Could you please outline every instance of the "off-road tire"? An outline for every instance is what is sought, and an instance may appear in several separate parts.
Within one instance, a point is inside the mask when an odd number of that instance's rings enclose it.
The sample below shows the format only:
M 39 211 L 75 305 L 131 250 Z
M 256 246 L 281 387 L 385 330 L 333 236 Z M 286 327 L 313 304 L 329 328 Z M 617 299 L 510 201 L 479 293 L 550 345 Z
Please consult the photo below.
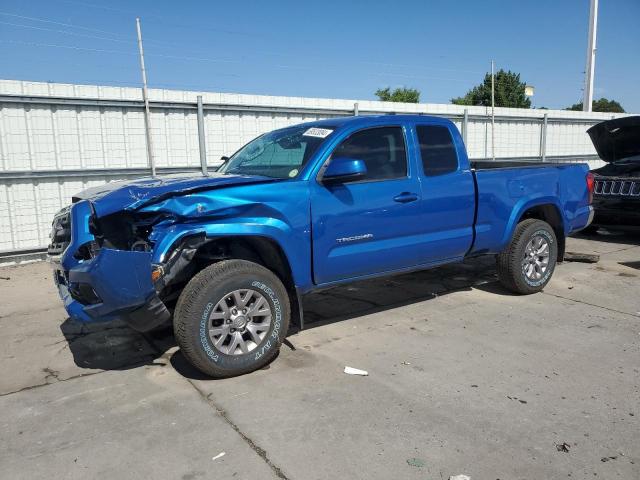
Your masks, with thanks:
M 539 292 L 544 288 L 551 278 L 557 262 L 558 246 L 557 239 L 553 229 L 548 223 L 537 219 L 527 219 L 522 221 L 517 225 L 510 243 L 506 249 L 497 256 L 497 267 L 498 277 L 502 285 L 511 291 L 520 294 L 531 294 Z M 546 239 L 549 245 L 549 259 L 547 269 L 541 279 L 534 281 L 527 277 L 523 264 L 527 243 L 537 235 L 541 235 Z
M 206 375 L 217 378 L 231 377 L 251 372 L 266 365 L 276 356 L 288 330 L 291 315 L 289 298 L 285 287 L 276 275 L 261 265 L 246 260 L 226 260 L 214 264 L 204 269 L 191 279 L 179 297 L 174 314 L 174 333 L 182 353 L 192 365 Z M 259 292 L 268 302 L 272 313 L 271 324 L 260 344 L 248 353 L 231 355 L 223 353 L 215 347 L 208 334 L 209 317 L 212 307 L 229 293 L 238 289 L 252 289 Z

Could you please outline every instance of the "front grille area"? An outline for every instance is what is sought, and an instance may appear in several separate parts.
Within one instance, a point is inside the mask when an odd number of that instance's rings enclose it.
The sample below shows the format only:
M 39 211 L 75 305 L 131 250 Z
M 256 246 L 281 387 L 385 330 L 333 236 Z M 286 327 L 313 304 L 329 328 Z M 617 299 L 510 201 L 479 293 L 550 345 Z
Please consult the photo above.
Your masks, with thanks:
M 595 178 L 594 194 L 598 196 L 611 196 L 640 197 L 640 179 L 626 178 Z
M 49 244 L 47 252 L 50 255 L 59 255 L 63 253 L 71 241 L 71 222 L 70 207 L 67 207 L 56 214 L 52 223 L 52 230 L 50 236 L 51 243 Z

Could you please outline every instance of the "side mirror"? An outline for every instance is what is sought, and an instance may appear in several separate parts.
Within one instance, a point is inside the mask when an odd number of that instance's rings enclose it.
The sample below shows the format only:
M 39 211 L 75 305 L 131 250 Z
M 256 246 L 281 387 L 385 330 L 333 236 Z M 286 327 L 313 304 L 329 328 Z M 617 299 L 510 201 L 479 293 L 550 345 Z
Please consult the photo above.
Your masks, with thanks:
M 215 170 L 217 171 L 221 169 L 221 168 L 225 166 L 229 159 L 229 157 L 227 156 L 221 156 L 220 160 L 223 162 L 218 166 L 217 166 Z
M 350 182 L 359 180 L 365 177 L 367 173 L 367 169 L 363 160 L 343 157 L 338 157 L 331 160 L 323 175 L 322 180 L 323 184 L 334 184 Z

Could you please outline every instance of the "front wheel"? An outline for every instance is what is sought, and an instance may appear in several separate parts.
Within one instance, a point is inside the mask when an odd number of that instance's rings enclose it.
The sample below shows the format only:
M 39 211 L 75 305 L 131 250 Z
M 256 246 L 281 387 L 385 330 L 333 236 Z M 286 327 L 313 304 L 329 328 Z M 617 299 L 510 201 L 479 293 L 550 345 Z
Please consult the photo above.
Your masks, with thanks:
M 243 260 L 225 260 L 210 266 L 199 272 L 187 285 L 179 297 L 174 316 L 174 331 L 177 342 L 188 361 L 200 371 L 210 376 L 219 378 L 239 375 L 253 371 L 265 365 L 275 357 L 287 332 L 290 319 L 290 307 L 288 294 L 283 284 L 275 274 L 258 264 Z
M 541 291 L 549 281 L 556 266 L 558 249 L 556 236 L 552 227 L 544 221 L 535 219 L 528 219 L 518 223 L 509 246 L 497 257 L 497 268 L 499 280 L 507 289 L 520 294 L 531 294 Z

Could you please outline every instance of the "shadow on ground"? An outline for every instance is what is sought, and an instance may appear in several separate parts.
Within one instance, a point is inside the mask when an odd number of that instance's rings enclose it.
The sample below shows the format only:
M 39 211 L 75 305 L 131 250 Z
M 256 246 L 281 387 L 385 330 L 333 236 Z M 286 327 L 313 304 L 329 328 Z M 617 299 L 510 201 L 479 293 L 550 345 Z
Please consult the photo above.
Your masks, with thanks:
M 600 242 L 621 244 L 632 245 L 636 245 L 640 246 L 640 232 L 636 232 L 610 229 L 601 228 L 596 232 L 580 232 L 572 236 L 579 239 L 592 240 Z
M 303 303 L 304 307 L 305 329 L 314 328 L 427 300 L 456 291 L 477 288 L 486 289 L 500 295 L 510 295 L 510 293 L 496 284 L 495 263 L 493 257 L 481 257 L 460 263 L 427 270 L 351 283 L 304 296 Z M 123 370 L 153 363 L 176 345 L 171 327 L 145 333 L 136 332 L 121 322 L 82 324 L 67 319 L 60 327 L 67 341 L 75 363 L 82 368 L 106 370 Z M 186 377 L 193 379 L 203 379 L 207 378 L 191 366 L 180 352 L 176 350 L 170 360 L 176 371 Z M 295 349 L 293 336 L 299 331 L 298 325 L 293 325 L 283 348 Z
M 60 328 L 67 342 L 75 364 L 81 368 L 105 370 L 124 370 L 147 364 L 153 363 L 162 353 L 142 334 L 133 330 L 122 322 L 117 322 L 86 324 L 79 323 L 68 318 L 61 324 Z

